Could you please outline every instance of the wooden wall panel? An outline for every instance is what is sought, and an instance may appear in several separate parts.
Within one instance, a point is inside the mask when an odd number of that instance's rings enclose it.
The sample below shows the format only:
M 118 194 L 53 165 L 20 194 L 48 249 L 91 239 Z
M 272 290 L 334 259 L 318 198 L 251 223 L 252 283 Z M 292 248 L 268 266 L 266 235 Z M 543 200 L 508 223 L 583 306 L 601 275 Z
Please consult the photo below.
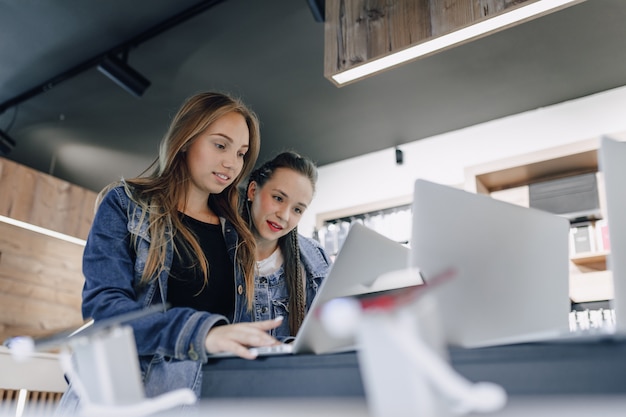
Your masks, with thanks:
M 17 335 L 44 336 L 82 323 L 81 306 L 81 293 L 84 280 L 82 273 L 82 260 L 83 246 L 0 221 L 0 341 Z M 0 215 L 38 226 L 80 239 L 86 239 L 93 218 L 96 193 L 0 157 Z
M 68 327 L 80 325 L 83 321 L 80 310 L 82 286 L 84 281 L 81 269 L 83 246 L 44 235 L 9 224 L 0 222 L 0 340 L 19 335 L 43 336 Z
M 0 157 L 0 214 L 8 217 L 86 240 L 94 213 L 94 207 L 97 193 L 83 188 Z

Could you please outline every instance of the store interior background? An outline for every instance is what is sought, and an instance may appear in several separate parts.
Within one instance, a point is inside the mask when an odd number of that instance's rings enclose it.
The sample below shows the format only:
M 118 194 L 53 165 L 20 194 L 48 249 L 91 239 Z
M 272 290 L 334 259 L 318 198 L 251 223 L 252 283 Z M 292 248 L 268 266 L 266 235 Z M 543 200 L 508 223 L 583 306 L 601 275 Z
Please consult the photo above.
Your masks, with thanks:
M 185 97 L 200 90 L 225 90 L 241 97 L 260 115 L 262 134 L 261 162 L 284 149 L 295 149 L 319 162 L 317 194 L 298 227 L 303 235 L 314 235 L 320 215 L 337 212 L 357 212 L 368 207 L 410 201 L 415 180 L 420 178 L 457 187 L 464 187 L 466 168 L 606 136 L 626 141 L 626 48 L 626 0 L 588 0 L 563 10 L 340 88 L 335 87 L 323 74 L 324 26 L 314 18 L 313 8 L 324 0 L 226 0 L 130 50 L 129 64 L 152 82 L 142 98 L 132 97 L 92 67 L 15 106 L 2 109 L 2 103 L 119 44 L 183 10 L 206 3 L 195 0 L 154 0 L 132 3 L 122 0 L 86 4 L 83 0 L 37 2 L 17 1 L 0 3 L 0 40 L 0 69 L 0 128 L 13 138 L 17 145 L 3 157 L 96 192 L 111 180 L 138 175 L 155 158 L 157 147 L 170 119 Z M 55 361 L 50 371 L 38 364 L 36 372 L 5 368 L 10 384 L 38 384 L 33 390 L 59 392 L 66 387 Z M 403 164 L 396 162 L 396 149 L 403 152 Z
M 463 188 L 466 180 L 465 168 L 600 137 L 604 135 L 620 140 L 626 140 L 626 119 L 623 112 L 626 107 L 626 86 L 586 97 L 460 129 L 403 145 L 404 164 L 396 165 L 395 148 L 391 148 L 321 167 L 316 196 L 299 227 L 304 232 L 312 233 L 316 225 L 316 214 L 330 212 L 346 207 L 358 207 L 376 201 L 391 201 L 411 195 L 415 179 L 420 178 L 452 186 Z
M 586 139 L 626 131 L 626 122 L 621 114 L 626 102 L 626 54 L 622 45 L 626 35 L 626 3 L 621 0 L 588 0 L 534 20 L 339 88 L 323 77 L 324 23 L 316 20 L 313 12 L 323 1 L 274 0 L 270 2 L 228 0 L 217 3 L 197 15 L 128 50 L 128 64 L 152 82 L 139 100 L 123 90 L 92 67 L 0 113 L 0 125 L 17 143 L 6 158 L 95 191 L 116 178 L 137 176 L 153 159 L 169 119 L 185 97 L 205 89 L 225 90 L 242 97 L 260 116 L 263 142 L 260 162 L 287 148 L 295 149 L 317 161 L 321 168 L 317 194 L 299 229 L 306 235 L 312 235 L 317 214 L 410 195 L 416 177 L 453 185 L 462 185 L 464 167 Z M 14 58 L 3 60 L 0 87 L 3 103 L 74 66 L 125 42 L 175 14 L 206 2 L 190 1 L 154 1 L 148 10 L 140 3 L 117 1 L 86 7 L 78 0 L 62 3 L 13 2 L 2 6 L 0 34 L 13 41 L 0 43 L 0 56 Z M 404 152 L 404 164 L 396 165 L 395 147 Z

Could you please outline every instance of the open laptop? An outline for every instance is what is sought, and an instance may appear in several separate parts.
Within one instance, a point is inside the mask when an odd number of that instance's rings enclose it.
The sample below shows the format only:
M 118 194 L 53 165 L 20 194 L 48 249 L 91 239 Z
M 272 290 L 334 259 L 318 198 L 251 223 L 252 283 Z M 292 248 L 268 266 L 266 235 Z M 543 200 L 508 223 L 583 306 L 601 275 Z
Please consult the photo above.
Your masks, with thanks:
M 418 285 L 423 283 L 418 274 L 385 274 L 390 272 L 407 268 L 409 256 L 408 248 L 359 223 L 353 223 L 339 251 L 327 277 L 323 281 L 311 306 L 294 340 L 290 343 L 267 347 L 251 348 L 258 356 L 284 354 L 313 353 L 318 354 L 352 350 L 356 348 L 354 339 L 349 337 L 343 338 L 333 336 L 326 331 L 319 319 L 317 311 L 325 302 L 336 298 L 360 295 Z M 217 353 L 209 357 L 234 357 L 233 353 Z
M 554 337 L 569 331 L 569 248 L 568 243 L 569 223 L 567 219 L 540 210 L 518 206 L 486 196 L 423 180 L 417 180 L 414 187 L 413 216 L 410 265 L 420 269 L 425 281 L 445 269 L 452 268 L 457 272 L 455 278 L 431 292 L 437 301 L 444 333 L 449 345 L 471 348 L 532 341 Z
M 599 167 L 604 177 L 607 223 L 609 233 L 610 251 L 607 261 L 607 267 L 612 273 L 614 292 L 613 306 L 615 314 L 615 336 L 619 338 L 626 338 L 626 189 L 623 184 L 626 177 L 626 143 L 615 140 L 605 136 L 601 138 L 599 153 Z

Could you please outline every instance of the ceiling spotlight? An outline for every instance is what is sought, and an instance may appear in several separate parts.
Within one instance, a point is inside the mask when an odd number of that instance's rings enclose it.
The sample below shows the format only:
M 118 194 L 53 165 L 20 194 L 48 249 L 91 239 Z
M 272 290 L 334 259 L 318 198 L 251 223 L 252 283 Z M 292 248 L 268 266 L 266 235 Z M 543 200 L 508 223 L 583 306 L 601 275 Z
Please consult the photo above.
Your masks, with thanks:
M 16 146 L 16 142 L 5 132 L 2 130 L 0 130 L 0 154 L 5 155 L 6 155 Z
M 113 55 L 107 55 L 102 60 L 98 66 L 98 70 L 131 94 L 137 97 L 141 97 L 145 91 L 150 86 L 151 82 L 131 67 L 124 61 Z

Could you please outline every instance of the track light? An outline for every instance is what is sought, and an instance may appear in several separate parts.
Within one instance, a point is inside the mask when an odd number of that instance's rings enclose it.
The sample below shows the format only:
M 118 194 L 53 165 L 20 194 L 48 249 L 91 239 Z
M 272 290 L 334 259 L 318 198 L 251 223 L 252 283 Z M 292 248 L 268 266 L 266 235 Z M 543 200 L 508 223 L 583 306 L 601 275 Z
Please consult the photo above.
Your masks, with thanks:
M 309 6 L 314 18 L 316 22 L 325 22 L 325 0 L 307 0 Z
M 151 82 L 131 67 L 124 61 L 112 55 L 107 55 L 102 60 L 98 66 L 98 70 L 128 92 L 137 97 L 141 97 L 145 91 L 150 86 Z
M 0 154 L 5 155 L 6 155 L 16 146 L 16 142 L 5 132 L 2 130 L 0 130 Z

